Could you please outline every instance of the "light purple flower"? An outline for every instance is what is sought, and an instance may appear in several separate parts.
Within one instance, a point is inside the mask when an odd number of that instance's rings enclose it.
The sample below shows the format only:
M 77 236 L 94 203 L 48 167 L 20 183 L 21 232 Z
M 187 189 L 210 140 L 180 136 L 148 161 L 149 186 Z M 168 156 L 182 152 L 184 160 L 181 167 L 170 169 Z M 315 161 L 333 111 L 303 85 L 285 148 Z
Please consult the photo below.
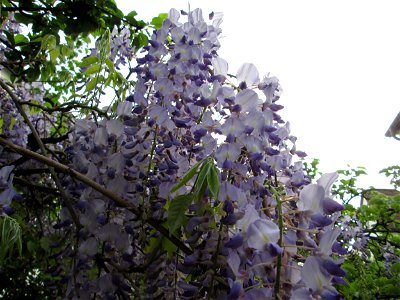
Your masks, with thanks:
M 225 77 L 227 76 L 228 68 L 228 63 L 223 59 L 219 57 L 217 57 L 212 60 L 212 64 L 214 68 L 214 75 L 221 75 Z
M 247 232 L 247 242 L 249 247 L 262 251 L 265 250 L 265 246 L 272 243 L 274 244 L 278 242 L 279 238 L 279 232 L 280 234 L 279 228 L 275 223 L 270 220 L 259 219 L 249 225 Z
M 219 166 L 221 166 L 227 161 L 230 163 L 232 163 L 239 157 L 240 153 L 240 145 L 236 143 L 223 143 L 217 150 L 215 156 Z
M 241 111 L 244 112 L 249 112 L 253 110 L 256 110 L 260 103 L 261 103 L 258 95 L 255 91 L 248 89 L 247 89 L 240 91 L 236 96 L 235 100 L 235 104 L 242 106 L 241 107 Z
M 321 293 L 324 290 L 331 287 L 331 281 L 332 277 L 322 268 L 320 259 L 314 256 L 309 256 L 306 260 L 302 269 L 301 274 L 302 281 L 306 284 L 307 288 L 310 288 L 313 292 L 317 292 Z
M 241 83 L 241 82 L 245 82 L 248 87 L 258 83 L 259 81 L 259 74 L 257 69 L 254 64 L 250 63 L 243 63 L 237 72 L 236 77 L 238 82 Z

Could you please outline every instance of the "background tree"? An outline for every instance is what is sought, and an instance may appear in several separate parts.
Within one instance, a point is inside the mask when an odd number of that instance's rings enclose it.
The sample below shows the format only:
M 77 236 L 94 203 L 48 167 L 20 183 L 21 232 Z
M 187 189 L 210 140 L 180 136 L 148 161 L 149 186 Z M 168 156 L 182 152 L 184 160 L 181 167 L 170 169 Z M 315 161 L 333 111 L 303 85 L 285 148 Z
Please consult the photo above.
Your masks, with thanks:
M 337 171 L 340 175 L 338 183 L 333 186 L 332 193 L 338 196 L 345 206 L 340 221 L 342 229 L 342 233 L 339 239 L 347 252 L 343 266 L 347 274 L 345 278 L 348 284 L 338 287 L 346 299 L 395 299 L 400 297 L 400 287 L 399 283 L 400 275 L 400 227 L 399 217 L 400 213 L 400 192 L 392 190 L 389 196 L 372 187 L 367 190 L 357 187 L 357 179 L 367 173 L 363 167 Z M 389 177 L 394 188 L 398 188 L 398 170 L 399 166 L 391 166 L 380 171 Z M 318 172 L 318 159 L 305 163 L 308 174 L 313 178 Z M 360 208 L 357 202 L 362 196 L 368 198 Z

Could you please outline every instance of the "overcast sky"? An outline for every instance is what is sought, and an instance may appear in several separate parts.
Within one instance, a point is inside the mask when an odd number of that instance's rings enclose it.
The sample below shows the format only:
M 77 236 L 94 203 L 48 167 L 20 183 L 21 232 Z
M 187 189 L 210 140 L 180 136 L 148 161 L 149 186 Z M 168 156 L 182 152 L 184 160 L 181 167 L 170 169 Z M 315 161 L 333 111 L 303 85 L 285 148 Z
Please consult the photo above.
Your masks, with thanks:
M 389 180 L 378 174 L 379 169 L 400 163 L 400 141 L 385 137 L 385 133 L 400 110 L 400 20 L 399 16 L 400 2 L 396 1 L 341 0 L 329 1 L 314 0 L 290 1 L 264 1 L 192 0 L 189 5 L 192 9 L 200 7 L 207 16 L 211 11 L 224 13 L 224 20 L 221 26 L 223 31 L 219 55 L 229 62 L 229 72 L 235 74 L 241 63 L 250 62 L 256 64 L 261 76 L 268 73 L 278 77 L 283 88 L 283 93 L 279 102 L 286 107 L 281 114 L 285 120 L 291 123 L 292 133 L 298 137 L 297 147 L 313 158 L 320 158 L 322 172 L 330 172 L 344 168 L 349 164 L 353 167 L 362 166 L 367 168 L 369 175 L 360 182 L 366 188 L 372 185 L 378 188 L 389 188 Z M 116 0 L 120 9 L 127 13 L 136 9 L 138 17 L 148 21 L 161 12 L 168 12 L 171 7 L 188 10 L 188 2 L 180 0 Z

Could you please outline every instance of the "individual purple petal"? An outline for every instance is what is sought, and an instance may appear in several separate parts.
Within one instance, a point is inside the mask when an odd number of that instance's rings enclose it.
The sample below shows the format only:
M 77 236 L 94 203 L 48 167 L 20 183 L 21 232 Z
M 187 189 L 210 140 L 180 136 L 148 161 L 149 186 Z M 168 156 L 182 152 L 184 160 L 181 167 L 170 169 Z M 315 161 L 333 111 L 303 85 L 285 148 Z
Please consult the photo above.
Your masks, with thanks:
M 278 244 L 274 243 L 270 243 L 269 245 L 269 249 L 268 249 L 271 255 L 271 256 L 275 257 L 278 256 L 278 255 L 283 253 L 283 250 Z
M 239 157 L 240 153 L 240 145 L 236 143 L 228 143 L 230 144 L 224 143 L 226 144 L 223 144 L 219 147 L 218 148 L 216 152 L 215 157 L 217 161 L 219 166 L 220 166 L 226 161 L 224 160 L 228 160 L 232 162 L 236 160 Z
M 242 274 L 241 273 L 239 270 L 241 261 L 237 251 L 231 251 L 228 256 L 227 258 L 227 262 L 233 273 L 236 277 L 236 278 L 240 278 Z
M 111 119 L 113 120 L 108 120 L 106 124 L 106 127 L 108 134 L 113 135 L 117 136 L 115 137 L 119 137 L 123 134 L 124 130 L 124 126 L 122 122 L 120 120 L 116 119 Z
M 341 231 L 338 227 L 334 229 L 330 228 L 323 233 L 319 243 L 319 249 L 321 254 L 328 256 L 332 254 L 332 247 L 334 243 L 339 235 Z
M 323 187 L 319 185 L 315 184 L 311 184 L 309 185 L 304 187 L 301 191 L 299 196 L 299 200 L 297 203 L 298 209 L 301 211 L 309 211 L 313 213 L 316 213 L 321 212 L 321 201 L 324 199 L 325 195 L 325 191 Z
M 265 245 L 271 243 L 276 243 L 279 238 L 279 227 L 275 223 L 270 220 L 259 219 L 249 225 L 247 232 L 247 242 L 250 247 L 261 251 L 265 249 Z
M 332 247 L 332 251 L 341 255 L 347 254 L 349 252 L 344 248 L 342 247 L 340 243 L 336 242 L 335 241 Z
M 238 83 L 245 82 L 247 86 L 251 86 L 258 83 L 260 79 L 259 78 L 259 74 L 257 69 L 254 64 L 250 63 L 243 63 L 237 72 L 236 76 Z
M 130 116 L 132 115 L 132 111 L 133 103 L 129 101 L 122 101 L 124 102 L 120 102 L 117 107 L 117 111 L 116 111 L 118 116 Z
M 317 181 L 317 183 L 325 189 L 325 194 L 328 198 L 329 197 L 332 186 L 334 182 L 338 177 L 338 174 L 335 172 L 331 173 L 327 173 L 321 176 Z
M 248 89 L 247 89 L 240 91 L 236 96 L 235 100 L 235 104 L 237 104 L 241 106 L 241 111 L 244 112 L 248 112 L 252 111 L 256 109 L 260 103 L 260 101 L 258 95 L 255 91 Z
M 0 169 L 0 188 L 5 188 L 9 186 L 13 178 L 13 176 L 11 173 L 14 168 L 14 165 L 10 165 L 12 166 L 5 166 Z
M 322 261 L 322 266 L 329 274 L 340 277 L 344 277 L 346 274 L 346 273 L 340 266 L 340 265 L 335 263 L 332 259 L 328 258 Z
M 179 25 L 178 21 L 180 17 L 180 15 L 179 11 L 174 8 L 170 9 L 170 10 L 168 14 L 168 18 L 172 23 L 173 24 L 179 26 L 180 24 Z M 175 28 L 179 28 L 181 27 L 177 27 Z
M 241 135 L 244 131 L 246 127 L 245 126 L 243 122 L 238 118 L 234 116 L 231 116 L 227 118 L 221 128 L 222 133 L 226 136 L 229 134 L 231 134 L 235 137 L 237 137 Z
M 321 292 L 327 287 L 331 286 L 331 277 L 327 273 L 322 271 L 320 261 L 321 260 L 314 256 L 309 256 L 306 260 L 301 271 L 301 277 L 303 281 L 307 288 L 309 288 L 314 292 Z
M 8 187 L 10 188 L 7 188 L 1 192 L 0 193 L 0 206 L 4 206 L 3 207 L 4 210 L 8 210 L 10 205 L 11 205 L 12 200 L 19 195 L 12 187 Z
M 295 153 L 298 157 L 303 158 L 307 157 L 307 154 L 303 151 L 297 150 L 299 151 L 295 151 Z
M 283 159 L 281 155 L 275 155 L 267 158 L 266 161 L 271 168 L 275 171 L 279 171 L 283 169 L 284 167 L 284 163 Z
M 240 229 L 243 233 L 247 232 L 249 225 L 251 224 L 260 218 L 258 213 L 254 206 L 255 205 L 248 204 L 245 209 L 245 213 L 242 219 L 238 220 L 236 225 L 238 229 Z
M 332 224 L 333 221 L 330 218 L 319 213 L 315 213 L 317 214 L 313 214 L 310 219 L 311 219 L 311 222 L 314 227 L 324 227 L 329 225 Z
M 182 290 L 192 292 L 196 292 L 198 291 L 198 287 L 195 286 L 182 281 L 179 281 L 178 284 L 179 288 L 184 289 Z
M 325 214 L 332 214 L 338 211 L 340 211 L 344 210 L 345 207 L 336 201 L 332 199 L 329 198 L 325 198 L 322 202 L 322 204 L 323 210 Z
M 243 290 L 243 284 L 239 281 L 235 281 L 231 287 L 229 293 L 225 298 L 225 300 L 235 300 L 239 299 L 240 295 Z
M 332 284 L 337 285 L 347 285 L 348 283 L 341 277 L 334 276 L 332 280 Z
M 279 80 L 275 77 L 264 77 L 262 81 L 262 82 L 259 83 L 258 88 L 263 92 L 266 97 L 266 102 L 271 104 L 275 93 L 275 91 L 277 91 L 279 87 Z
M 228 63 L 223 59 L 219 57 L 215 57 L 217 58 L 213 58 L 212 63 L 214 70 L 214 75 L 221 75 L 225 77 L 227 77 L 228 67 Z
M 225 245 L 225 247 L 235 249 L 239 248 L 243 243 L 243 236 L 241 234 L 237 234 L 228 241 Z
M 79 247 L 78 250 L 79 253 L 86 256 L 94 256 L 98 251 L 98 245 L 99 247 L 97 240 L 93 237 L 92 237 L 83 241 Z
M 344 298 L 340 295 L 338 293 L 334 288 L 329 288 L 331 289 L 326 289 L 322 292 L 321 296 L 321 300 L 340 300 Z
M 237 219 L 235 214 L 230 214 L 226 215 L 227 216 L 221 218 L 220 222 L 225 225 L 234 225 L 236 223 Z
M 233 168 L 233 162 L 227 159 L 225 159 L 222 165 L 223 170 L 224 169 L 228 169 L 229 170 Z

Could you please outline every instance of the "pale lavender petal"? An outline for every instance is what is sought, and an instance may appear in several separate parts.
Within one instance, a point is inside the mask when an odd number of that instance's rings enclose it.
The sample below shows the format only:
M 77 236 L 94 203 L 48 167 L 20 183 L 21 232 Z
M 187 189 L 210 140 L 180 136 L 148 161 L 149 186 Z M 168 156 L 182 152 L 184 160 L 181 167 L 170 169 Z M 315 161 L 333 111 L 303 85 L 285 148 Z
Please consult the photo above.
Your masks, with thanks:
M 119 120 L 118 119 L 114 119 L 112 120 L 108 120 L 106 124 L 106 127 L 108 134 L 113 135 L 117 136 L 115 137 L 119 137 L 123 134 L 124 130 L 124 126 L 123 123 Z
M 132 113 L 132 104 L 134 103 L 127 101 L 122 101 L 124 102 L 120 102 L 117 107 L 117 115 L 120 116 L 130 116 Z
M 179 25 L 178 21 L 180 17 L 180 15 L 179 11 L 174 8 L 171 8 L 169 12 L 168 17 L 173 24 L 178 25 Z
M 301 274 L 302 281 L 307 285 L 305 286 L 315 292 L 320 292 L 331 285 L 331 276 L 330 276 L 321 270 L 320 260 L 314 256 L 309 256 L 306 260 L 302 269 Z
M 106 128 L 102 127 L 100 127 L 96 129 L 94 137 L 94 143 L 99 146 L 107 146 L 108 144 L 108 136 Z
M 250 247 L 261 251 L 265 249 L 265 245 L 271 243 L 276 243 L 279 238 L 279 227 L 273 222 L 269 220 L 265 220 L 259 219 L 254 222 L 248 227 L 247 234 L 248 238 L 247 242 Z
M 245 214 L 242 219 L 241 219 L 236 223 L 238 229 L 242 230 L 243 233 L 247 232 L 249 225 L 260 218 L 258 213 L 254 206 L 254 205 L 249 204 L 246 206 L 245 213 Z
M 212 60 L 212 64 L 214 69 L 214 75 L 221 75 L 225 77 L 227 76 L 228 69 L 228 65 L 227 61 L 219 57 L 217 57 Z
M 338 227 L 334 229 L 330 228 L 325 231 L 322 236 L 319 243 L 319 249 L 321 253 L 322 254 L 328 256 L 332 254 L 332 247 L 334 243 L 339 235 L 341 231 Z
M 83 241 L 79 247 L 78 252 L 86 256 L 94 256 L 98 251 L 98 244 L 97 240 L 93 237 Z
M 260 101 L 258 95 L 255 91 L 249 89 L 245 89 L 245 90 L 240 91 L 237 95 L 235 99 L 235 104 L 237 104 L 241 106 L 242 110 L 242 112 L 249 112 L 256 109 L 260 103 Z
M 331 173 L 327 173 L 321 176 L 317 181 L 317 183 L 325 189 L 325 195 L 329 197 L 330 193 L 332 186 L 334 182 L 338 177 L 338 174 L 335 172 Z
M 244 63 L 239 69 L 236 75 L 237 81 L 240 82 L 238 83 L 245 82 L 247 86 L 250 86 L 254 84 L 258 84 L 260 80 L 258 71 L 254 64 L 250 63 Z
M 299 200 L 297 203 L 297 205 L 300 211 L 310 211 L 314 213 L 322 212 L 321 211 L 321 201 L 324 199 L 325 195 L 325 191 L 323 187 L 319 185 L 314 184 L 310 184 L 310 185 L 304 187 L 301 191 L 299 196 Z
M 240 277 L 239 266 L 240 268 L 240 258 L 237 252 L 235 251 L 231 251 L 228 256 L 227 261 L 228 264 L 234 274 L 237 278 Z

